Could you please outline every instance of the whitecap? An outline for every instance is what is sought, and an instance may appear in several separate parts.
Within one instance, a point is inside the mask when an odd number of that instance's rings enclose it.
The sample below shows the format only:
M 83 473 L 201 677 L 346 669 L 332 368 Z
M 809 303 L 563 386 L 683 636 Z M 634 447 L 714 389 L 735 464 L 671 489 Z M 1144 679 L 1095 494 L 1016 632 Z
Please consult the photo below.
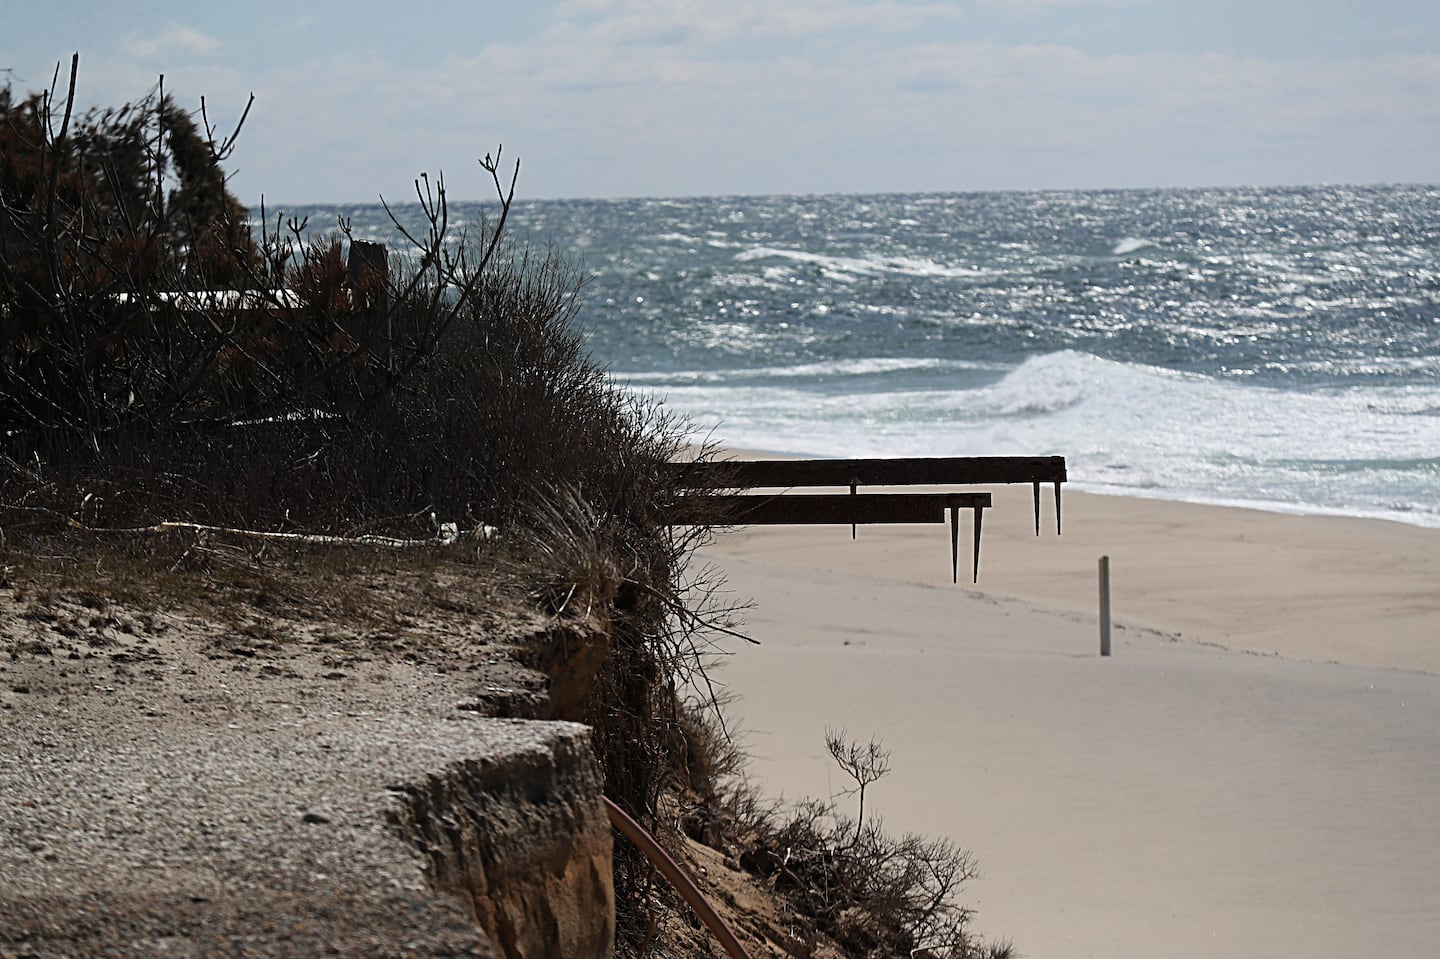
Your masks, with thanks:
M 1157 246 L 1155 242 L 1148 239 L 1132 237 L 1125 237 L 1112 247 L 1112 254 L 1118 256 L 1126 255 L 1146 247 Z
M 754 247 L 735 254 L 735 261 L 741 263 L 770 259 L 781 259 L 818 266 L 828 277 L 839 278 L 845 274 L 858 275 L 894 274 L 918 277 L 941 278 L 970 278 L 994 275 L 993 271 L 979 270 L 967 267 L 949 266 L 924 258 L 897 256 L 846 257 L 772 247 Z
M 738 380 L 753 381 L 757 379 L 817 379 L 831 377 L 858 377 L 901 374 L 913 372 L 1001 372 L 1004 368 L 996 365 L 964 360 L 921 358 L 872 357 L 796 364 L 785 366 L 669 371 L 612 371 L 611 376 L 617 382 L 641 384 L 689 384 L 708 383 L 721 384 Z

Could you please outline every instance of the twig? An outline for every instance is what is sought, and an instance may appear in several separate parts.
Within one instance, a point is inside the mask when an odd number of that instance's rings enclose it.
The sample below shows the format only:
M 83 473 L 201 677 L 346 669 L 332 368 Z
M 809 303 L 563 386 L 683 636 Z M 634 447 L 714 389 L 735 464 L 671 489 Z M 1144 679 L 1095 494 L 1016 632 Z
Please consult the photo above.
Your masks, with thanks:
M 673 612 L 692 624 L 702 629 L 721 633 L 757 646 L 762 645 L 760 641 L 736 630 L 711 621 L 691 610 L 681 602 L 670 595 L 648 584 L 636 583 L 650 592 Z
M 230 135 L 223 139 L 217 148 L 214 141 L 215 128 L 209 123 L 206 111 L 206 101 L 204 96 L 201 97 L 201 110 L 202 120 L 206 133 L 207 142 L 211 149 L 212 157 L 217 163 L 228 158 L 233 151 L 237 140 L 255 100 L 255 96 L 252 91 L 239 120 Z

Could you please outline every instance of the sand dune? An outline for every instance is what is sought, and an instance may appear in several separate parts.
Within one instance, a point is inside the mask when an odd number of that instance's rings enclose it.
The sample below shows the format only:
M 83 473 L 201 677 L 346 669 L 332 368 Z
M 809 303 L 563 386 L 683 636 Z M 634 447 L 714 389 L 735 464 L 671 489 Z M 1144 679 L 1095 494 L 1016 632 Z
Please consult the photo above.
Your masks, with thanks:
M 772 793 L 826 795 L 846 785 L 822 749 L 827 725 L 882 738 L 892 747 L 895 771 L 871 792 L 891 829 L 949 833 L 978 854 L 986 876 L 968 890 L 980 928 L 1011 937 L 1029 957 L 1142 957 L 1426 955 L 1440 933 L 1440 532 L 1373 521 L 1308 517 L 1066 493 L 1064 532 L 1034 537 L 1028 489 L 1001 491 L 987 521 L 979 587 L 950 585 L 948 534 L 942 527 L 867 528 L 853 544 L 842 528 L 757 529 L 726 534 L 709 552 L 739 595 L 755 598 L 750 631 L 764 646 L 738 649 L 721 676 L 736 692 L 758 774 Z M 1097 656 L 1095 563 L 1102 552 L 1113 557 L 1116 630 L 1113 657 Z

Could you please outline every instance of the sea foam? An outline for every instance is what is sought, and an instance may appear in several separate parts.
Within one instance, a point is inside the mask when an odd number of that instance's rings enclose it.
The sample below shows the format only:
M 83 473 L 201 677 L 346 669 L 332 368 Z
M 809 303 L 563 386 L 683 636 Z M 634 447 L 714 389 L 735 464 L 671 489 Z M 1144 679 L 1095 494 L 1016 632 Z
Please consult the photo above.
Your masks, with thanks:
M 1132 237 L 1126 237 L 1115 244 L 1111 251 L 1113 255 L 1119 256 L 1123 256 L 1147 247 L 1155 246 L 1156 244 L 1152 241 L 1147 239 Z
M 812 253 L 805 251 L 767 247 L 756 247 L 739 252 L 734 258 L 738 264 L 770 259 L 779 259 L 816 266 L 822 270 L 861 275 L 894 274 L 918 277 L 944 277 L 955 278 L 985 276 L 988 271 L 964 267 L 948 266 L 923 258 L 892 256 L 853 257 Z
M 1440 525 L 1440 508 L 1424 484 L 1440 484 L 1440 388 L 1353 388 L 1298 394 L 1136 364 L 1119 363 L 1069 351 L 1035 357 L 979 386 L 972 379 L 954 389 L 870 387 L 866 392 L 819 394 L 807 387 L 806 376 L 845 374 L 846 370 L 826 366 L 746 371 L 747 376 L 644 384 L 693 417 L 698 430 L 740 447 L 834 456 L 1066 455 L 1076 486 L 1109 492 L 1156 493 L 1203 502 L 1269 504 L 1290 510 L 1383 515 L 1425 525 Z M 853 363 L 847 372 L 894 373 L 896 387 L 922 364 Z M 977 370 L 931 368 L 932 373 L 973 376 Z
M 589 277 L 575 316 L 596 359 L 632 388 L 645 391 L 735 446 L 834 456 L 1061 454 L 1076 485 L 1108 491 L 1440 523 L 1440 261 L 1440 192 L 1431 187 L 1241 189 L 545 201 L 516 205 L 511 222 L 517 236 L 548 238 L 558 250 L 580 254 Z M 355 235 L 377 239 L 393 229 L 383 208 L 313 210 L 314 223 L 351 216 Z M 454 205 L 451 216 L 478 222 L 484 211 Z

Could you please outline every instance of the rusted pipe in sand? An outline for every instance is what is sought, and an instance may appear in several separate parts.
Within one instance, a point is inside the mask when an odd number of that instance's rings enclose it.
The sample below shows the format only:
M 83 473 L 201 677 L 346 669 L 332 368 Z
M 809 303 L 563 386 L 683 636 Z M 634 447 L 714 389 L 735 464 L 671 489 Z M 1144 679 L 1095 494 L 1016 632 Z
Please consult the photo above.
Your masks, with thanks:
M 693 881 L 659 844 L 656 840 L 608 797 L 604 797 L 610 822 L 631 841 L 676 889 L 733 959 L 751 959 L 745 948 L 708 902 Z

